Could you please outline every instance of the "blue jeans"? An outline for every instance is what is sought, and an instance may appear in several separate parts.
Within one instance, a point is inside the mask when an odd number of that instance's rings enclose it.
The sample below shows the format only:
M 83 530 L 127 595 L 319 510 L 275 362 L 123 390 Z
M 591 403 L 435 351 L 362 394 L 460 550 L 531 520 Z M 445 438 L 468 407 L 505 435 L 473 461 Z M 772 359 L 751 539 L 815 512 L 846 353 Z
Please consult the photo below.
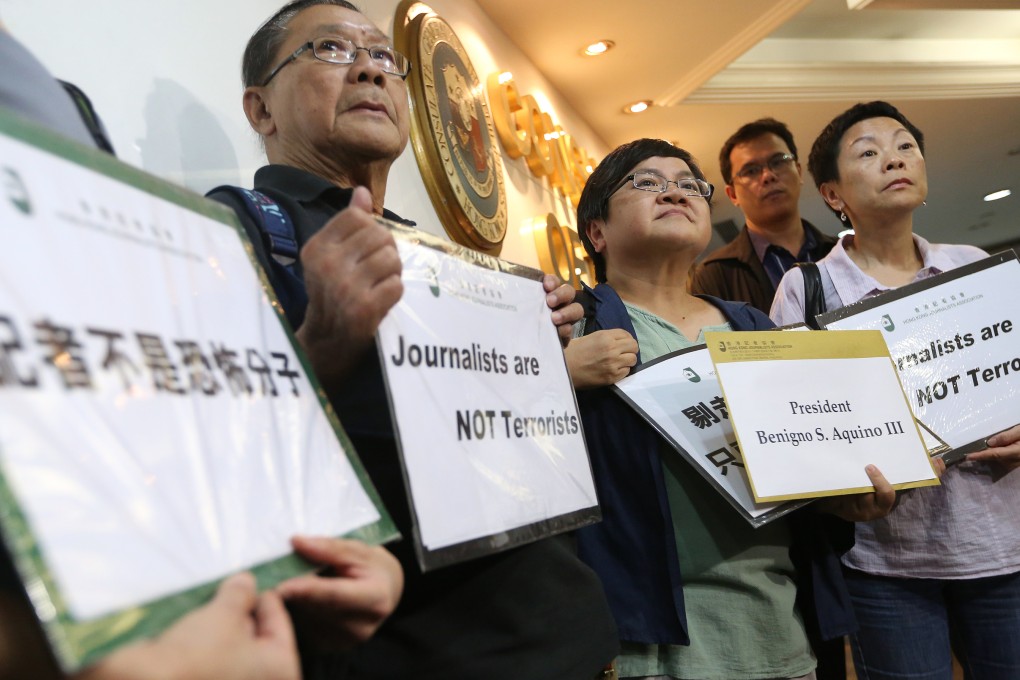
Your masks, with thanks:
M 955 652 L 968 680 L 1020 680 L 1020 572 L 1004 576 L 963 580 L 911 579 L 874 576 L 845 568 L 846 581 L 861 628 L 859 633 L 850 637 L 854 663 L 859 680 L 952 680 L 951 650 Z

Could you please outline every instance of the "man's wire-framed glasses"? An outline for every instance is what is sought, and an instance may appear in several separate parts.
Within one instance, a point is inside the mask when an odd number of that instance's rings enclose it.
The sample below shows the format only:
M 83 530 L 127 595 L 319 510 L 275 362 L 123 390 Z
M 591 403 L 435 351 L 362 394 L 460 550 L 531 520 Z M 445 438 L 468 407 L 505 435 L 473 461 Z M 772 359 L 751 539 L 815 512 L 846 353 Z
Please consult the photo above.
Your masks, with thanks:
M 683 178 L 675 181 L 667 179 L 657 174 L 648 172 L 638 172 L 625 177 L 620 187 L 624 186 L 628 181 L 632 183 L 633 187 L 640 190 L 658 193 L 663 193 L 667 191 L 670 184 L 674 184 L 686 196 L 699 196 L 709 199 L 712 195 L 714 188 L 711 184 L 703 180 L 695 178 Z
M 780 153 L 772 156 L 764 165 L 755 163 L 746 165 L 738 172 L 733 175 L 734 180 L 738 180 L 745 184 L 752 183 L 760 178 L 766 167 L 773 173 L 777 175 L 790 169 L 796 160 L 794 156 L 788 153 Z
M 365 51 L 381 70 L 389 74 L 405 79 L 410 71 L 411 63 L 404 55 L 385 45 L 366 47 L 359 46 L 344 37 L 328 36 L 315 39 L 304 44 L 297 49 L 272 70 L 262 84 L 263 87 L 269 84 L 278 72 L 305 52 L 311 50 L 314 58 L 324 62 L 342 65 L 352 64 L 356 59 L 358 51 Z

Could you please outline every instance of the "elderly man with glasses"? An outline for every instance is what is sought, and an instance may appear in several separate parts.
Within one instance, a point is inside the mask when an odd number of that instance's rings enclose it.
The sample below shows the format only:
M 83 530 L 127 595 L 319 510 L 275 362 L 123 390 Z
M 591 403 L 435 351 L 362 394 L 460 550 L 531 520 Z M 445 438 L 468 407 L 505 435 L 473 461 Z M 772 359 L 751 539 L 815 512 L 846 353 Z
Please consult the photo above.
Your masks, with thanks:
M 401 264 L 393 237 L 373 215 L 404 221 L 383 208 L 389 168 L 406 147 L 409 135 L 409 105 L 405 81 L 411 64 L 357 8 L 343 0 L 299 0 L 286 5 L 251 37 L 243 60 L 244 108 L 251 126 L 262 138 L 269 163 L 255 174 L 255 193 L 222 187 L 209 194 L 236 210 L 338 415 L 405 540 L 391 548 L 405 571 L 406 585 L 400 606 L 373 638 L 342 659 L 332 658 L 331 621 L 349 614 L 326 574 L 282 593 L 294 616 L 307 674 L 322 677 L 449 679 L 549 678 L 591 680 L 610 662 L 618 648 L 615 628 L 598 579 L 577 557 L 568 537 L 557 537 L 422 575 L 414 557 L 410 513 L 373 336 L 381 320 L 402 295 Z M 564 338 L 582 312 L 570 288 L 546 277 L 547 302 Z M 281 238 L 267 236 L 258 223 L 260 214 L 278 226 L 278 213 L 293 222 L 295 266 L 279 267 Z
M 803 174 L 793 137 L 786 125 L 772 118 L 764 118 L 744 125 L 726 141 L 721 150 L 719 160 L 727 197 L 745 214 L 746 226 L 733 241 L 709 254 L 693 271 L 690 283 L 691 292 L 716 296 L 722 299 L 746 301 L 765 313 L 769 312 L 778 284 L 786 271 L 798 262 L 814 262 L 828 254 L 836 242 L 835 237 L 824 234 L 800 216 L 799 203 Z

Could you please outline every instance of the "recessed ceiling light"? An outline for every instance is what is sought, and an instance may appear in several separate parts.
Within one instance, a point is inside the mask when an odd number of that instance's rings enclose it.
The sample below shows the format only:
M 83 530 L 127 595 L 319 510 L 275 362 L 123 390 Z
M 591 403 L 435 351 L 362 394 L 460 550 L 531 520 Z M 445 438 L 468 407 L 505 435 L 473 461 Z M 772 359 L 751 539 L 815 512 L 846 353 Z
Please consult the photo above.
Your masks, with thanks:
M 993 192 L 985 196 L 983 200 L 987 202 L 998 200 L 1007 197 L 1011 195 L 1011 190 L 1007 189 L 997 191 Z
M 631 104 L 623 108 L 625 113 L 629 113 L 634 114 L 643 112 L 651 106 L 653 102 L 650 100 L 643 100 Z
M 603 54 L 615 46 L 614 40 L 601 40 L 586 46 L 583 50 L 583 54 L 587 56 L 598 56 Z

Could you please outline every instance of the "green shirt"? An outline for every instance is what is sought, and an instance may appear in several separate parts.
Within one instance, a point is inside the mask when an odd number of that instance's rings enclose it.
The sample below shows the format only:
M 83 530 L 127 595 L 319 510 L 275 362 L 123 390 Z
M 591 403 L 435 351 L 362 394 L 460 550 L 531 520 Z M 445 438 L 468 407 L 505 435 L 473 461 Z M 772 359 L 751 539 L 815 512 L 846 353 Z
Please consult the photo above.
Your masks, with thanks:
M 617 665 L 620 677 L 664 675 L 687 680 L 747 680 L 769 678 L 795 678 L 809 673 L 816 665 L 795 600 L 794 568 L 789 553 L 791 531 L 783 518 L 754 530 L 713 488 L 663 441 L 663 469 L 683 581 L 690 646 L 637 644 L 624 641 Z M 639 308 L 626 305 L 637 334 L 642 360 L 646 362 L 667 353 L 704 342 L 703 331 L 732 331 L 729 324 L 704 328 L 695 341 L 688 340 L 677 327 Z

